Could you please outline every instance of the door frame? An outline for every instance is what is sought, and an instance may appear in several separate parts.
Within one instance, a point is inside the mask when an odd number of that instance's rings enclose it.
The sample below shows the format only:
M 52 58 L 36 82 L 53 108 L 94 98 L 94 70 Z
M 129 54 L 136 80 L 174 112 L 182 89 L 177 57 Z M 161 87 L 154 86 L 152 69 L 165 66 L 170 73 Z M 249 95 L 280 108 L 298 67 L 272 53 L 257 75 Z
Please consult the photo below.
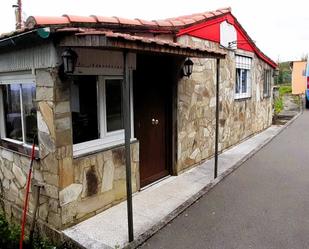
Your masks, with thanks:
M 165 109 L 166 123 L 165 127 L 166 137 L 165 141 L 166 145 L 166 152 L 165 161 L 166 167 L 169 175 L 177 175 L 178 172 L 177 167 L 178 134 L 178 128 L 177 124 L 178 120 L 178 110 L 177 112 L 178 104 L 178 83 L 180 79 L 180 69 L 183 62 L 185 58 L 179 57 L 170 57 L 169 59 L 171 75 L 170 74 L 170 79 L 168 82 L 168 95 L 166 98 Z M 135 100 L 137 90 L 135 89 L 136 85 L 133 81 L 133 97 Z M 141 188 L 143 188 L 152 183 L 148 183 Z M 139 178 L 140 184 L 141 187 L 141 175 Z M 134 129 L 135 131 L 135 126 L 137 122 L 134 122 Z M 134 106 L 134 113 L 135 111 L 135 104 Z M 140 152 L 141 154 L 141 148 L 139 148 Z M 160 181 L 160 179 L 157 180 Z

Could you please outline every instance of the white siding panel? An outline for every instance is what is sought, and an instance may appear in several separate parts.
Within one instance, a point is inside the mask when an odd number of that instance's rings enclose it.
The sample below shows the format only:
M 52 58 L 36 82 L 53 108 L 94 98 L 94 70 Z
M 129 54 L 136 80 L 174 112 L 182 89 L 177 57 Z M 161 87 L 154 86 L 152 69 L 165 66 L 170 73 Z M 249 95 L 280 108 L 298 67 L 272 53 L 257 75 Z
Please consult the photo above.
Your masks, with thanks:
M 51 44 L 43 44 L 45 45 L 36 46 L 31 48 L 27 48 L 20 50 L 13 51 L 6 53 L 0 54 L 0 72 L 8 72 L 17 71 L 30 70 L 39 68 L 43 68 L 54 67 L 59 65 L 57 54 L 55 47 Z

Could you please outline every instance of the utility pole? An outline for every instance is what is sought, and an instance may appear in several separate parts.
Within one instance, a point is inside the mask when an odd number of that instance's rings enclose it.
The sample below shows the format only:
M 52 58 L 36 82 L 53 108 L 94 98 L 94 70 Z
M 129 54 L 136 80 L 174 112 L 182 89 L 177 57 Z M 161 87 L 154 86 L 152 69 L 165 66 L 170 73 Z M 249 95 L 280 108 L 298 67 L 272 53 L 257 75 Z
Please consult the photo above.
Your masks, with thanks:
M 12 6 L 14 9 L 15 7 L 15 12 L 16 24 L 16 28 L 17 30 L 22 28 L 23 24 L 22 23 L 22 0 L 17 0 L 17 4 Z

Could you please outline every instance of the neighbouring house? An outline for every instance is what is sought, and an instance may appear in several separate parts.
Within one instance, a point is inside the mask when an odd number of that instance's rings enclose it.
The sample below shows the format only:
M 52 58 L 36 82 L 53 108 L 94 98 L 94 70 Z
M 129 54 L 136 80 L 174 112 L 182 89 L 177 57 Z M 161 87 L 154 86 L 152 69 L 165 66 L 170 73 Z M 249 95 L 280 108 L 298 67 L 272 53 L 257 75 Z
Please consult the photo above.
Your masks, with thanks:
M 290 63 L 292 70 L 292 94 L 298 94 L 296 95 L 303 94 L 304 94 L 307 87 L 306 82 L 307 84 L 306 73 L 306 61 L 294 61 Z
M 203 162 L 214 155 L 216 91 L 216 65 L 220 59 L 219 78 L 219 152 L 269 127 L 272 122 L 272 94 L 273 74 L 276 64 L 261 52 L 231 12 L 230 8 L 162 20 L 148 21 L 137 19 L 131 20 L 115 17 L 90 16 L 86 17 L 66 15 L 59 17 L 29 17 L 23 29 L 0 37 L 0 167 L 1 195 L 6 213 L 13 219 L 20 219 L 24 196 L 31 144 L 34 135 L 38 133 L 33 181 L 43 184 L 38 215 L 39 223 L 45 228 L 61 230 L 104 210 L 124 200 L 126 196 L 123 107 L 122 85 L 124 77 L 131 87 L 130 103 L 132 132 L 131 149 L 133 191 L 139 191 L 145 186 L 169 175 L 177 175 Z M 194 62 L 192 76 L 186 77 L 183 73 L 183 64 L 189 58 Z M 33 213 L 34 200 L 33 190 L 30 197 L 29 215 Z M 68 65 L 63 64 L 67 55 L 71 58 Z M 76 69 L 72 72 L 67 69 L 74 64 Z

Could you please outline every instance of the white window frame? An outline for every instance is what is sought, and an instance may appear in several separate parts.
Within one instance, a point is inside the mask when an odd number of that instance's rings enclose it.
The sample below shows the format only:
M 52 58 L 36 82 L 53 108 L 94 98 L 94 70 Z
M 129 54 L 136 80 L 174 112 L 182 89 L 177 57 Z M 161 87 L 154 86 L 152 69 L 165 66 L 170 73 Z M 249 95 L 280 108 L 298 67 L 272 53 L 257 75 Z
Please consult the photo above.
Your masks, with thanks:
M 113 147 L 119 145 L 124 144 L 124 129 L 119 130 L 110 132 L 107 132 L 106 115 L 106 92 L 105 88 L 106 80 L 114 79 L 123 81 L 123 76 L 119 76 L 97 76 L 97 97 L 98 115 L 99 139 L 96 139 L 76 144 L 73 145 L 73 156 L 76 157 L 82 156 L 82 155 L 99 151 L 106 148 Z M 133 112 L 133 87 L 131 83 L 130 96 L 131 121 L 131 140 L 134 140 L 134 133 L 133 135 L 134 128 L 133 119 L 134 121 Z M 132 81 L 131 74 L 130 75 L 130 81 Z
M 252 58 L 250 57 L 240 55 L 236 55 L 235 57 L 236 62 L 235 77 L 234 99 L 241 99 L 250 98 L 252 94 L 252 79 L 251 74 Z M 242 71 L 243 71 L 245 70 L 247 71 L 246 76 L 246 90 L 244 93 L 242 84 L 243 76 Z M 239 80 L 239 92 L 237 93 L 236 94 L 237 80 Z M 240 69 L 240 78 L 238 79 L 237 73 L 237 69 Z
M 98 107 L 99 105 L 98 111 L 99 111 L 98 115 L 100 122 L 99 121 L 100 133 L 100 137 L 106 138 L 108 140 L 119 140 L 124 138 L 124 129 L 119 130 L 110 132 L 107 131 L 106 112 L 106 80 L 122 80 L 123 82 L 123 77 L 111 76 L 106 77 L 102 76 L 99 76 L 98 85 L 98 98 L 97 96 L 98 102 Z M 105 96 L 101 99 L 100 96 Z
M 263 91 L 263 97 L 266 98 L 270 97 L 271 95 L 271 83 L 272 73 L 270 69 L 266 69 L 264 70 L 264 74 Z
M 24 74 L 20 73 L 12 74 L 8 73 L 10 74 L 4 74 L 0 75 L 0 136 L 2 140 L 3 140 L 30 148 L 32 147 L 32 145 L 27 143 L 26 141 L 25 132 L 25 124 L 23 106 L 22 94 L 21 87 L 19 93 L 20 93 L 21 113 L 22 137 L 23 141 L 21 141 L 13 139 L 6 137 L 5 118 L 4 106 L 3 99 L 3 92 L 1 86 L 2 85 L 11 85 L 13 84 L 23 86 L 21 85 L 32 84 L 36 84 L 35 80 L 34 75 L 30 74 Z M 38 149 L 37 145 L 35 149 Z

